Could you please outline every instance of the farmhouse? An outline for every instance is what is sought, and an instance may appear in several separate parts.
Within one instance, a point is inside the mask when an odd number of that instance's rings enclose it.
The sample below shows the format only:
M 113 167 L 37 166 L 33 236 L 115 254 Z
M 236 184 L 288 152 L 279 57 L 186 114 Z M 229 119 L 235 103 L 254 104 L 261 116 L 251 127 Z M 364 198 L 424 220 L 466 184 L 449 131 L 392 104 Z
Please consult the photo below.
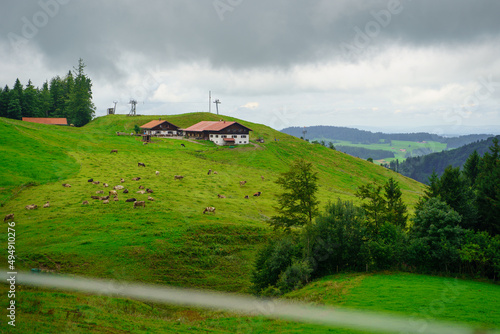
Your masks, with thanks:
M 158 119 L 160 120 L 154 120 L 149 122 L 139 127 L 143 130 L 143 134 L 147 135 L 156 136 L 173 136 L 182 135 L 182 131 L 180 131 L 179 127 L 165 120 Z
M 22 117 L 22 121 L 37 123 L 41 124 L 58 125 L 63 125 L 67 126 L 68 125 L 67 120 L 66 118 L 44 118 L 26 117 Z
M 236 122 L 216 121 L 202 121 L 183 130 L 185 135 L 189 137 L 193 137 L 199 139 L 209 140 L 218 145 L 224 145 L 247 144 L 249 143 L 249 132 L 252 130 Z

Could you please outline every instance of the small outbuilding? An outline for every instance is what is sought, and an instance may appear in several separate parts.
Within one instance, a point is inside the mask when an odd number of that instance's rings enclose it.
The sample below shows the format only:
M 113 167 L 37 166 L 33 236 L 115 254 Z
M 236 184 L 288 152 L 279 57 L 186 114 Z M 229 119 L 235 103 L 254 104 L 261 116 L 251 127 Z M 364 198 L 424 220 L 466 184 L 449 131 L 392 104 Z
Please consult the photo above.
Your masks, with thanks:
M 153 136 L 175 136 L 182 135 L 182 132 L 179 127 L 165 120 L 158 119 L 160 120 L 154 120 L 147 123 L 139 127 L 143 130 L 143 134 Z
M 183 130 L 183 131 L 186 136 L 198 139 L 209 140 L 218 145 L 241 145 L 249 143 L 249 133 L 251 129 L 236 122 L 227 122 L 222 120 L 220 121 L 203 121 L 193 125 Z
M 66 126 L 68 125 L 67 120 L 66 118 L 46 118 L 26 117 L 22 117 L 22 121 L 30 122 L 35 123 L 53 125 L 62 125 Z

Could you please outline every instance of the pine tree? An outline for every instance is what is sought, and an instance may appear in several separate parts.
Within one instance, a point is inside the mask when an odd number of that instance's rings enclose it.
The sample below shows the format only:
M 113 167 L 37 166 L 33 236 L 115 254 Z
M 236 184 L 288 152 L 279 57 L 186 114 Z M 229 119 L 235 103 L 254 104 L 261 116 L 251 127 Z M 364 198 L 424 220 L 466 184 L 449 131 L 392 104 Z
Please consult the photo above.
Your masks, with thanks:
M 402 193 L 400 189 L 399 184 L 391 177 L 387 182 L 384 187 L 385 194 L 387 206 L 386 221 L 387 221 L 397 226 L 404 228 L 406 227 L 407 218 L 408 218 L 406 205 L 402 202 Z
M 12 98 L 9 102 L 7 114 L 8 118 L 21 120 L 22 118 L 21 108 L 21 104 L 17 98 L 13 99 Z
M 58 76 L 52 78 L 50 82 L 50 86 L 49 91 L 50 89 L 51 103 L 51 107 L 49 111 L 49 117 L 64 117 L 64 95 L 63 90 L 62 79 Z
M 21 108 L 22 108 L 22 113 L 23 117 L 37 117 L 41 116 L 39 113 L 39 107 L 38 92 L 32 84 L 31 80 L 29 80 L 28 84 L 24 90 Z
M 468 183 L 471 187 L 474 187 L 479 173 L 479 166 L 481 158 L 475 149 L 474 151 L 468 158 L 463 166 L 463 173 L 467 179 Z
M 43 85 L 41 90 L 39 90 L 39 114 L 43 117 L 49 117 L 49 112 L 51 108 L 51 97 L 48 83 L 46 80 Z
M 0 117 L 8 117 L 8 109 L 10 98 L 10 91 L 8 86 L 6 85 L 2 91 L 0 95 Z
M 70 100 L 68 106 L 71 111 L 71 117 L 72 123 L 76 126 L 83 126 L 92 120 L 95 112 L 95 108 L 92 99 L 92 91 L 91 89 L 92 85 L 91 81 L 84 72 L 85 65 L 82 59 L 79 59 L 79 63 L 78 68 L 75 68 L 74 73 L 75 71 L 74 89 L 70 96 Z

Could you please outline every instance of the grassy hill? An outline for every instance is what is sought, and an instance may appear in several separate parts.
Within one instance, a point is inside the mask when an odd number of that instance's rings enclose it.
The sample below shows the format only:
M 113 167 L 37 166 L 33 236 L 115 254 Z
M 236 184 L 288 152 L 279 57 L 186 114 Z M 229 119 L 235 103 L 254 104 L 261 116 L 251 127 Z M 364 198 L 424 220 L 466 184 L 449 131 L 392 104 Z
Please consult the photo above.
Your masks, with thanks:
M 138 136 L 116 136 L 116 131 L 131 132 L 135 124 L 141 125 L 159 117 L 147 116 L 130 117 L 119 115 L 100 117 L 83 128 L 59 127 L 0 119 L 0 136 L 3 144 L 0 149 L 4 164 L 0 172 L 1 214 L 15 213 L 16 226 L 16 266 L 18 270 L 36 268 L 53 272 L 93 277 L 210 289 L 231 292 L 246 292 L 250 284 L 250 276 L 255 254 L 270 232 L 266 220 L 274 214 L 275 196 L 280 190 L 274 182 L 280 173 L 288 169 L 291 161 L 301 157 L 312 162 L 319 175 L 320 184 L 318 197 L 323 205 L 338 198 L 357 201 L 353 194 L 358 186 L 374 181 L 383 184 L 391 176 L 400 183 L 405 203 L 412 207 L 423 193 L 423 185 L 379 166 L 318 145 L 313 145 L 262 125 L 205 113 L 194 113 L 165 117 L 182 128 L 203 120 L 235 120 L 252 129 L 251 144 L 235 148 L 219 147 L 209 142 L 172 139 L 157 139 L 151 144 L 143 145 Z M 178 323 L 178 332 L 186 332 L 193 326 L 211 332 L 226 332 L 239 318 L 161 306 L 150 309 L 139 302 L 55 292 L 24 288 L 20 298 L 24 299 L 25 322 L 36 322 L 42 332 L 51 332 L 61 324 L 75 326 L 84 333 L 83 323 L 96 332 L 120 332 L 143 326 L 145 333 L 152 323 L 164 326 L 158 319 L 189 319 Z M 106 204 L 89 199 L 99 190 L 108 191 L 120 183 L 130 191 L 128 195 L 119 192 L 119 201 Z M 146 201 L 146 208 L 135 208 L 124 200 L 133 197 L 144 201 L 148 194 L 137 194 L 140 185 L 153 189 L 154 202 Z M 64 319 L 66 309 L 84 308 L 93 314 L 92 319 Z M 265 331 L 283 326 L 280 322 L 259 320 Z M 201 214 L 206 205 L 217 207 L 216 214 Z M 39 209 L 27 211 L 24 207 L 29 204 L 37 204 Z M 98 186 L 86 181 L 91 178 L 101 182 Z M 6 265 L 6 253 L 0 255 L 0 261 Z M 184 175 L 184 180 L 174 180 L 174 175 Z M 250 196 L 257 191 L 263 192 L 261 197 Z M 50 208 L 41 208 L 46 201 L 50 201 Z M 264 143 L 255 143 L 257 137 L 264 138 Z M 219 174 L 206 175 L 209 168 Z M 63 188 L 62 183 L 69 183 L 72 188 Z M 119 154 L 110 154 L 111 149 L 117 149 Z M 240 180 L 246 180 L 247 184 L 240 187 Z M 138 167 L 137 162 L 145 163 L 146 167 Z M 252 323 L 258 318 L 244 318 Z M 225 199 L 218 198 L 217 194 L 226 195 Z M 135 177 L 141 177 L 140 181 L 131 181 Z M 81 205 L 87 199 L 91 205 Z

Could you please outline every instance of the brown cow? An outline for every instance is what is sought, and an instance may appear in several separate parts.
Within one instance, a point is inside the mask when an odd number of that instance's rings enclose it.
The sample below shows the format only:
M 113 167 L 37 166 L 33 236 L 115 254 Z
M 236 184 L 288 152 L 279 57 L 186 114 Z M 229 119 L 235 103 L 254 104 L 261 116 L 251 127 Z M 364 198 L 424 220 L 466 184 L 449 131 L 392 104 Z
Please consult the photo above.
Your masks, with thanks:
M 247 195 L 243 198 L 248 199 L 249 199 L 249 196 Z
M 100 197 L 100 200 L 109 200 L 110 195 L 109 197 L 109 195 L 107 196 Z
M 248 182 L 246 181 L 240 181 L 240 186 L 242 186 L 246 184 Z
M 103 200 L 102 203 L 105 204 L 109 204 L 109 199 L 105 199 L 107 200 Z
M 89 205 L 89 202 L 86 200 L 82 202 L 82 205 Z
M 110 154 L 113 153 L 118 153 L 118 150 L 116 149 L 112 149 L 114 150 L 111 150 Z
M 50 207 L 50 204 L 48 200 L 43 206 L 43 208 L 47 208 Z
M 115 201 L 119 201 L 119 200 L 118 196 L 114 196 L 113 200 Z
M 61 185 L 64 187 L 71 187 L 71 185 L 69 184 L 68 184 L 65 183 Z
M 142 184 L 141 186 L 140 184 L 139 189 L 145 189 L 145 188 Z
M 113 189 L 116 190 L 120 190 L 124 189 L 124 186 L 120 185 L 116 185 L 118 186 L 114 186 Z
M 226 198 L 226 196 L 220 194 L 216 195 L 219 197 L 217 198 Z
M 100 191 L 96 191 L 96 194 L 102 194 L 105 192 L 102 190 L 98 190 Z
M 143 163 L 139 162 L 138 162 L 138 167 L 142 167 L 140 166 L 145 167 L 147 166 Z
M 146 191 L 148 193 L 153 193 L 153 190 L 149 188 L 147 188 Z
M 37 209 L 37 205 L 35 204 L 30 204 L 32 205 L 28 205 L 25 207 L 28 211 L 29 210 Z
M 100 196 L 91 196 L 91 198 L 96 200 L 100 199 Z
M 147 192 L 144 190 L 140 190 L 135 193 L 141 194 L 145 194 Z
M 12 212 L 11 214 L 7 214 L 4 218 L 4 222 L 8 221 L 7 222 L 14 220 L 12 219 L 14 219 L 14 215 Z
M 257 191 L 254 195 L 253 193 L 253 196 L 260 196 L 261 194 L 260 190 L 258 193 Z
M 176 180 L 180 180 L 184 178 L 184 176 L 180 175 L 175 175 L 174 178 Z
M 115 195 L 116 196 L 117 195 L 117 191 L 113 190 L 109 191 L 109 193 L 110 197 L 111 195 Z
M 106 183 L 103 183 L 104 188 L 105 187 L 109 187 L 110 186 Z
M 141 179 L 140 177 L 136 177 L 131 179 L 134 181 L 137 181 Z
M 213 172 L 212 171 L 210 168 L 208 171 L 208 175 L 209 175 Z
M 122 177 L 120 181 L 122 183 L 124 183 L 125 181 Z
M 137 201 L 136 198 L 129 198 L 131 199 L 127 199 L 126 202 L 133 202 Z
M 154 201 L 154 198 L 150 196 L 148 196 L 148 200 L 150 201 Z
M 129 192 L 128 189 L 126 189 L 122 192 L 124 193 L 125 193 L 125 194 Z
M 135 201 L 134 204 L 134 208 L 139 207 L 145 207 L 145 201 Z
M 264 181 L 265 180 L 264 176 L 261 176 L 262 181 Z
M 214 207 L 206 207 L 203 212 L 204 215 L 206 212 L 212 212 L 214 215 L 215 213 L 216 208 Z
M 159 171 L 156 171 L 156 172 L 157 177 L 160 173 Z
M 101 182 L 97 181 L 93 181 L 92 183 L 97 185 L 98 184 Z
M 218 174 L 218 172 L 216 171 L 214 171 L 213 174 Z

